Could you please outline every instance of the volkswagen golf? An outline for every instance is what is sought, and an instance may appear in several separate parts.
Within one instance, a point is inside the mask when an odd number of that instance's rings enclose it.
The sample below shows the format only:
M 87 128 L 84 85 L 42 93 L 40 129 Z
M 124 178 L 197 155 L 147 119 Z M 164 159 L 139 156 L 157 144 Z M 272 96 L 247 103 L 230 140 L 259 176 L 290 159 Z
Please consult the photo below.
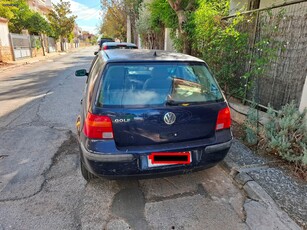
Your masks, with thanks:
M 231 145 L 232 138 L 230 110 L 227 102 L 207 65 L 203 60 L 184 54 L 155 50 L 102 50 L 96 55 L 88 72 L 84 69 L 77 70 L 75 76 L 87 76 L 86 86 L 81 103 L 82 109 L 76 123 L 80 149 L 80 162 L 82 175 L 87 180 L 97 177 L 115 178 L 138 177 L 157 177 L 185 173 L 200 170 L 214 166 L 225 157 Z

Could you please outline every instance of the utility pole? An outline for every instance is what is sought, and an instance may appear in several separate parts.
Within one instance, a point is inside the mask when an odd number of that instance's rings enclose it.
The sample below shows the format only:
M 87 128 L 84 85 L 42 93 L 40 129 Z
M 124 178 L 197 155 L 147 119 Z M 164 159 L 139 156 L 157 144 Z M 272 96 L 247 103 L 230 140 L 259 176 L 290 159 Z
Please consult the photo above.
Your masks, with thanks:
M 131 43 L 131 39 L 132 41 L 131 36 L 132 38 L 131 33 L 131 23 L 130 16 L 128 13 L 127 18 L 127 42 L 130 43 Z

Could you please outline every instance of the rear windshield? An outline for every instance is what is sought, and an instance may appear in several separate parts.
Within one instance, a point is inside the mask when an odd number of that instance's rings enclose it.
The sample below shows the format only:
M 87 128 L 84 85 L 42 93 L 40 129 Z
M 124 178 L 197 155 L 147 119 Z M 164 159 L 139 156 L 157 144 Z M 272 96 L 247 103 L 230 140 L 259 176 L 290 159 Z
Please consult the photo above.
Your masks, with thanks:
M 109 64 L 102 80 L 98 100 L 98 106 L 137 106 L 156 105 L 158 106 L 165 105 L 189 104 L 210 102 L 223 100 L 219 87 L 207 68 L 203 63 L 154 63 Z

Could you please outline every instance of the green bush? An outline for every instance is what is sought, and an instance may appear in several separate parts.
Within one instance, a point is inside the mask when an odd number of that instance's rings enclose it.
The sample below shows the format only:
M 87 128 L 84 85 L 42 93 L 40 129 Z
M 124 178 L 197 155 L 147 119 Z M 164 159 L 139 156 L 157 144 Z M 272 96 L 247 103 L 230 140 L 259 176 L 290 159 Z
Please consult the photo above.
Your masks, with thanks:
M 294 102 L 292 102 L 282 107 L 282 109 L 277 114 L 270 108 L 268 111 L 269 118 L 269 122 L 265 126 L 265 133 L 267 140 L 269 149 L 276 154 L 280 156 L 285 160 L 307 166 L 307 129 L 306 124 L 305 117 L 307 110 L 305 109 L 303 113 L 299 112 Z
M 248 52 L 248 33 L 239 30 L 241 24 L 245 23 L 248 19 L 243 16 L 238 14 L 235 18 L 227 20 L 222 20 L 223 17 L 228 15 L 229 11 L 229 8 L 226 0 L 218 1 L 208 1 L 204 0 L 200 2 L 198 9 L 195 12 L 195 27 L 193 47 L 196 52 L 196 55 L 205 60 L 209 65 L 223 90 L 227 96 L 235 96 L 239 98 L 244 97 L 246 80 L 243 78 L 245 66 L 248 59 L 247 50 Z
M 245 139 L 250 145 L 254 145 L 258 143 L 258 132 L 259 134 L 258 126 L 258 122 L 259 118 L 257 108 L 256 110 L 256 105 L 257 104 L 253 103 L 248 112 L 247 117 L 244 123 L 244 127 L 245 133 L 246 134 Z

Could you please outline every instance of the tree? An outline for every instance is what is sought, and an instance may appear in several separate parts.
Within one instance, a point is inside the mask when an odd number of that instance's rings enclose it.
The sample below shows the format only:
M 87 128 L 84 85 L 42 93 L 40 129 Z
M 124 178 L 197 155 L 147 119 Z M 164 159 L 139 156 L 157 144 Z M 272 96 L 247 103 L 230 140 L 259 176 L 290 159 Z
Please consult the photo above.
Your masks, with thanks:
M 140 7 L 143 0 L 123 0 L 124 6 L 126 7 L 124 7 L 127 17 L 131 18 L 130 19 L 131 26 L 132 32 L 132 42 L 133 40 L 135 44 L 136 43 L 138 42 L 137 31 L 136 23 L 139 17 Z
M 139 17 L 136 23 L 137 30 L 141 37 L 142 42 L 145 48 L 151 48 L 155 47 L 155 39 L 154 41 L 155 36 L 154 29 L 151 24 L 152 23 L 149 23 L 152 17 L 152 14 L 150 10 L 149 9 L 148 5 L 151 0 L 145 0 L 141 5 L 139 15 Z
M 53 36 L 50 24 L 46 21 L 46 19 L 42 17 L 39 13 L 35 12 L 30 16 L 26 22 L 26 27 L 28 30 L 30 34 L 38 34 L 43 33 L 48 35 L 49 36 Z
M 10 1 L 2 0 L 0 6 L 0 17 L 6 18 L 10 20 L 10 19 L 14 17 L 13 9 L 14 10 L 15 10 L 18 8 L 14 5 L 12 5 L 12 1 Z
M 9 19 L 9 28 L 10 32 L 16 33 L 20 33 L 22 30 L 29 29 L 27 28 L 28 24 L 27 21 L 30 19 L 33 14 L 29 7 L 24 0 L 14 0 L 9 3 L 12 4 L 8 7 L 10 10 L 13 16 L 10 18 Z
M 229 14 L 229 7 L 228 0 L 201 0 L 195 14 L 194 20 L 195 24 L 195 30 L 193 40 L 193 48 L 197 53 L 198 56 L 207 62 L 223 90 L 226 96 L 230 96 L 243 97 L 246 89 L 246 81 L 243 76 L 245 75 L 246 63 L 248 59 L 248 43 L 249 34 L 241 30 L 240 29 L 248 19 L 242 15 L 238 15 L 234 18 L 229 20 L 223 20 L 221 19 Z
M 51 35 L 51 31 L 49 23 L 39 13 L 32 11 L 24 0 L 13 0 L 9 1 L 4 1 L 0 6 L 0 16 L 9 19 L 9 28 L 11 32 L 18 33 L 25 29 L 29 31 L 30 34 L 37 34 L 44 33 L 50 36 Z
M 100 27 L 100 31 L 103 35 L 115 38 L 119 38 L 121 40 L 126 40 L 127 28 L 127 18 L 130 17 L 132 32 L 133 40 L 136 44 L 137 41 L 136 22 L 138 18 L 140 5 L 143 0 L 101 0 L 101 4 L 102 8 L 106 13 L 105 13 L 103 21 Z
M 139 17 L 137 21 L 137 29 L 145 46 L 145 47 L 153 49 L 164 49 L 164 31 L 166 27 L 171 28 L 175 31 L 177 28 L 176 14 L 174 12 L 167 1 L 163 0 L 144 0 L 139 9 Z
M 74 27 L 76 16 L 72 15 L 73 16 L 67 16 L 72 13 L 70 9 L 70 4 L 69 2 L 65 2 L 62 0 L 60 0 L 60 2 L 56 4 L 53 4 L 53 10 L 49 13 L 48 18 L 50 22 L 51 28 L 56 39 L 60 38 L 61 40 L 61 49 L 63 52 L 64 48 L 63 43 L 65 38 L 68 39 Z
M 122 41 L 126 39 L 126 30 L 127 32 L 126 23 L 126 15 L 122 7 L 118 6 L 120 5 L 113 5 L 108 7 L 102 24 L 100 28 L 100 32 L 104 37 L 108 37 L 117 38 L 121 40 Z
M 127 17 L 124 7 L 124 4 L 122 0 L 101 0 L 101 6 L 103 10 L 105 13 L 100 28 L 100 32 L 104 37 L 108 37 L 117 38 L 121 40 L 126 40 L 126 36 L 127 30 L 126 25 L 127 25 L 126 21 Z
M 176 14 L 178 19 L 178 23 L 179 37 L 182 43 L 182 52 L 187 54 L 191 54 L 192 50 L 192 41 L 191 37 L 191 33 L 188 33 L 192 30 L 188 27 L 193 27 L 193 24 L 189 24 L 189 22 L 193 22 L 194 21 L 189 21 L 189 17 L 190 17 L 192 12 L 196 9 L 197 5 L 196 0 L 168 0 L 168 2 L 173 10 L 174 10 Z

